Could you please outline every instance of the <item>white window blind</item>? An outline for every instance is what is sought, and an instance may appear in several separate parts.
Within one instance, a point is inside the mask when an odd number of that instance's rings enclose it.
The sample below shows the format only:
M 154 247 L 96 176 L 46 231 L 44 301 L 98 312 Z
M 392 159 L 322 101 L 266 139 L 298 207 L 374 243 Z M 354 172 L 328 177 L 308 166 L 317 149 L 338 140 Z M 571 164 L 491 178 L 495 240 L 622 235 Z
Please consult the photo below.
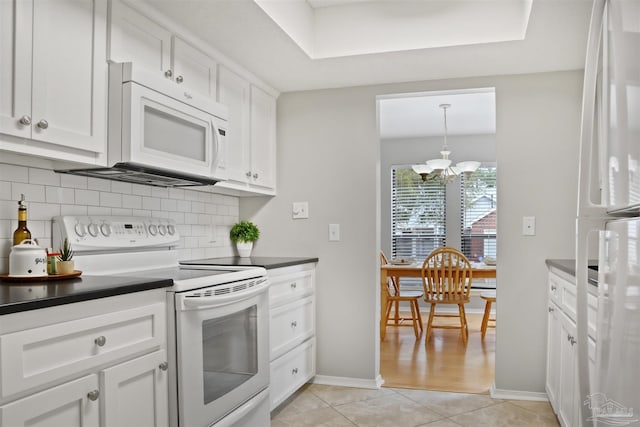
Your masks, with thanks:
M 461 232 L 462 240 L 461 244 L 462 252 L 472 261 L 479 261 L 485 257 L 491 257 L 496 258 L 497 203 L 496 178 L 496 167 L 481 167 L 468 178 L 461 177 Z
M 392 167 L 392 216 L 392 258 L 414 258 L 418 260 L 424 260 L 434 249 L 445 245 L 446 239 L 446 212 L 445 193 L 446 189 L 444 185 L 436 182 L 423 182 L 420 176 L 407 166 Z

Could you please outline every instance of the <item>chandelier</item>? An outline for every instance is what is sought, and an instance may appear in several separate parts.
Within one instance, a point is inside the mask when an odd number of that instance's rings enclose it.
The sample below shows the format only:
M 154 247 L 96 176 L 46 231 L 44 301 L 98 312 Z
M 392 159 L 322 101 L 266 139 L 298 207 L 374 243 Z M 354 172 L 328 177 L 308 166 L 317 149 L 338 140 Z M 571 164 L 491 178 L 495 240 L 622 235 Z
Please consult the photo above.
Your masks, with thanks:
M 451 153 L 448 148 L 447 141 L 447 109 L 452 106 L 449 104 L 440 104 L 439 107 L 443 109 L 444 115 L 444 144 L 441 152 L 442 158 L 429 160 L 422 164 L 412 165 L 413 171 L 420 175 L 423 181 L 439 181 L 444 184 L 453 182 L 457 176 L 463 173 L 468 177 L 472 173 L 480 167 L 480 162 L 476 161 L 465 161 L 457 163 L 455 166 L 451 166 L 452 161 L 448 158 Z

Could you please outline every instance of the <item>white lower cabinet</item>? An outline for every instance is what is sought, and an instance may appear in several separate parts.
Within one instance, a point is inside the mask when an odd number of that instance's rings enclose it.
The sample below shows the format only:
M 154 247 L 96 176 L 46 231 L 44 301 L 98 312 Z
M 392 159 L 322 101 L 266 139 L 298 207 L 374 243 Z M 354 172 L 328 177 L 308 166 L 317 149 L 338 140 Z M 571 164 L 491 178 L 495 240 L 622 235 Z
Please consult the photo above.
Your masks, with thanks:
M 160 289 L 5 315 L 0 321 L 0 427 L 29 426 L 140 426 L 159 427 L 168 425 L 168 381 L 166 345 L 166 312 L 165 291 Z
M 269 294 L 270 302 L 270 353 L 271 357 L 270 372 L 270 387 L 271 411 L 290 396 L 299 388 L 315 376 L 316 347 L 315 342 L 315 263 L 305 264 L 268 270 L 268 275 L 271 282 Z
M 576 285 L 567 278 L 561 276 L 555 270 L 549 273 L 548 329 L 547 348 L 546 391 L 551 405 L 561 425 L 565 427 L 581 426 L 580 413 L 580 407 L 583 403 L 579 393 L 578 374 L 576 317 Z M 597 302 L 595 295 L 589 294 L 588 299 L 589 334 L 588 341 L 590 377 L 593 382 L 595 355 L 595 322 Z

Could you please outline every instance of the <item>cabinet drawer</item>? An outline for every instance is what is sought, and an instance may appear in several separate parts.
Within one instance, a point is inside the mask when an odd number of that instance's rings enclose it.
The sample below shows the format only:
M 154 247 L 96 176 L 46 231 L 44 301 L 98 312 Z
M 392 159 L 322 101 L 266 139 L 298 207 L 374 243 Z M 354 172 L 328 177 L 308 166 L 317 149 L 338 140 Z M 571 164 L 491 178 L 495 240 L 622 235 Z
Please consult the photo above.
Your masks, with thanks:
M 548 288 L 549 298 L 556 303 L 560 303 L 560 297 L 562 286 L 563 280 L 556 276 L 550 273 L 549 278 Z
M 271 411 L 281 403 L 315 375 L 315 339 L 310 339 L 271 363 L 270 376 Z
M 103 364 L 111 362 L 157 348 L 162 345 L 166 331 L 166 313 L 164 304 L 153 304 L 135 308 L 21 331 L 0 336 L 0 393 L 2 397 L 68 377 Z
M 301 272 L 297 272 L 280 276 L 274 276 L 271 280 L 269 292 L 270 306 L 279 305 L 297 299 L 301 298 L 314 292 L 314 288 L 313 271 L 305 271 Z
M 566 314 L 574 321 L 576 320 L 576 308 L 577 306 L 576 285 L 568 283 L 560 288 L 560 303 L 561 307 Z
M 278 357 L 298 344 L 313 335 L 315 330 L 314 297 L 310 296 L 300 301 L 296 301 L 292 303 L 271 310 L 270 321 L 270 334 L 271 356 L 272 360 Z

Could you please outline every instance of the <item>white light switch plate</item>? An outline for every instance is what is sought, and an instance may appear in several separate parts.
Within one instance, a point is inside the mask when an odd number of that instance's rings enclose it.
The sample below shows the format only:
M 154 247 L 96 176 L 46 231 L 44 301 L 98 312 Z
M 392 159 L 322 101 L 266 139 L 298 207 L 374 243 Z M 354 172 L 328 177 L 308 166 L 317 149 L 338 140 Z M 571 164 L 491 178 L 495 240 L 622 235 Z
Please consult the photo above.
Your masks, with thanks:
M 309 218 L 309 213 L 308 202 L 294 202 L 292 205 L 292 218 L 295 219 L 305 219 Z
M 329 224 L 329 241 L 340 241 L 340 225 L 338 224 Z
M 536 234 L 535 229 L 535 217 L 533 216 L 525 216 L 524 218 L 523 216 L 522 229 L 522 234 L 526 236 L 532 236 Z

